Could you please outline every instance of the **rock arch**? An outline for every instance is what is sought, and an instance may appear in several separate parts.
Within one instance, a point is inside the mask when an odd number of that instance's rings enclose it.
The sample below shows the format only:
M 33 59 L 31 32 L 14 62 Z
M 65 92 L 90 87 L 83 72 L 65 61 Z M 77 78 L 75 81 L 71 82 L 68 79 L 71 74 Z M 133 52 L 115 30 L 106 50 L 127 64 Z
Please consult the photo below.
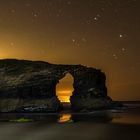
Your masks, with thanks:
M 74 90 L 70 100 L 73 110 L 83 110 L 87 109 L 88 110 L 104 108 L 110 108 L 112 105 L 112 101 L 107 95 L 107 89 L 105 83 L 106 79 L 105 74 L 98 69 L 93 68 L 80 65 L 61 65 L 51 64 L 46 62 L 40 61 L 33 61 L 21 60 L 9 59 L 0 60 L 0 112 L 9 112 L 13 111 L 22 112 L 54 112 L 58 111 L 61 107 L 60 101 L 58 99 L 55 92 L 56 86 L 60 79 L 62 79 L 68 72 L 72 75 L 74 79 L 74 85 L 73 83 Z

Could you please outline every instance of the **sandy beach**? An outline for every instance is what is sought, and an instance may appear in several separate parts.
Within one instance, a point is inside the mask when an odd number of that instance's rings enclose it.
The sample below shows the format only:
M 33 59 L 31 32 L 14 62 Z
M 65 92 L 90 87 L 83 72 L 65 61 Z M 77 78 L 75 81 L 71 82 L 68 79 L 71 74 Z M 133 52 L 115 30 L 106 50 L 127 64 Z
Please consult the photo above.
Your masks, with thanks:
M 78 140 L 76 139 L 83 140 L 139 140 L 140 138 L 140 114 L 139 109 L 130 109 L 132 110 L 128 110 L 121 112 L 117 112 L 109 114 L 109 116 L 104 117 L 96 113 L 94 114 L 98 115 L 98 117 L 82 114 L 73 114 L 64 113 L 60 114 L 59 118 L 55 117 L 51 115 L 41 114 L 22 114 L 22 116 L 30 118 L 35 118 L 33 119 L 37 121 L 21 122 L 11 121 L 5 121 L 5 122 L 1 120 L 0 125 L 0 140 Z M 19 114 L 13 114 L 15 115 L 10 114 L 8 115 L 7 113 L 7 117 L 11 118 L 12 121 L 15 116 L 19 119 Z M 1 114 L 1 119 L 5 119 L 6 120 L 6 113 L 5 116 Z

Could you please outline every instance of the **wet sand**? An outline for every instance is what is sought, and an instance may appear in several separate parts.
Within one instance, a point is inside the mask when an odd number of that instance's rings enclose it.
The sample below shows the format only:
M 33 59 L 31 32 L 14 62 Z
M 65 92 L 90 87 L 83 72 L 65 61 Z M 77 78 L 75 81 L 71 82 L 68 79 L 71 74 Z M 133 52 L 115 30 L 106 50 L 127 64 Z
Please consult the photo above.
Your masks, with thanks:
M 77 139 L 82 140 L 139 140 L 140 138 L 140 125 L 134 124 L 129 124 L 109 123 L 95 123 L 87 122 L 67 123 L 62 124 L 54 123 L 36 122 L 33 122 L 29 123 L 0 123 L 0 140 L 73 140 Z
M 18 115 L 20 114 L 1 114 L 0 117 L 1 120 L 0 125 L 0 140 L 140 140 L 140 108 L 136 109 L 132 109 L 123 111 L 118 111 L 117 113 L 114 109 L 111 113 L 106 112 L 102 113 L 97 112 L 92 114 L 87 114 L 85 113 L 81 114 L 75 113 L 77 114 L 72 114 L 67 112 L 63 112 L 61 115 L 60 113 L 58 118 L 57 114 L 53 114 L 48 115 L 44 114 L 21 114 L 21 116 Z M 22 116 L 23 116 L 27 118 L 32 118 L 35 120 L 34 121 L 29 122 L 3 121 L 2 120 L 10 119 L 17 118 L 21 117 Z

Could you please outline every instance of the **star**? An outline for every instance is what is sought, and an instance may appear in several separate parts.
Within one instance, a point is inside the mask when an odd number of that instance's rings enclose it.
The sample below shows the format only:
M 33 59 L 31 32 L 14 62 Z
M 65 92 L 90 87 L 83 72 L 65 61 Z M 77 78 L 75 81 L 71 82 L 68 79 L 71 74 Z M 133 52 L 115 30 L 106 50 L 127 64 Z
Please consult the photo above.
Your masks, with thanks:
M 123 35 L 121 34 L 118 36 L 121 38 L 123 38 Z
M 10 42 L 10 46 L 13 47 L 14 46 L 14 42 Z
M 96 17 L 94 17 L 94 20 L 97 21 L 99 19 Z
M 123 52 L 127 50 L 123 47 L 123 48 L 120 49 L 123 51 Z
M 87 42 L 87 39 L 86 38 L 82 38 L 83 43 L 84 42 Z
M 74 39 L 72 39 L 72 42 L 75 43 L 77 41 Z
M 75 46 L 79 47 L 80 46 L 80 42 L 77 40 L 73 38 L 72 41 L 72 42 L 74 45 Z
M 72 4 L 70 0 L 69 2 L 68 0 L 67 5 L 71 5 Z
M 11 13 L 15 13 L 17 11 L 15 9 L 11 9 Z
M 114 59 L 117 60 L 118 58 L 119 57 L 115 54 L 113 54 Z
M 33 17 L 37 18 L 38 17 L 38 13 L 32 12 Z
M 101 16 L 102 15 L 98 14 L 94 17 L 94 21 L 98 21 Z

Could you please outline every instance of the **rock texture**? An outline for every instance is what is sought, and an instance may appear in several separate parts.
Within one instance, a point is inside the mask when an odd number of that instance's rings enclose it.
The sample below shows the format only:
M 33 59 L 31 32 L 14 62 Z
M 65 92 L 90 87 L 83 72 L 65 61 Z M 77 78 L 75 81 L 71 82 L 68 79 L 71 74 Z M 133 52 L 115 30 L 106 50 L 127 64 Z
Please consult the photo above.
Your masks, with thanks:
M 72 108 L 74 110 L 90 110 L 97 109 L 108 108 L 112 107 L 113 102 L 107 95 L 107 89 L 105 83 L 106 79 L 105 74 L 100 71 L 100 70 L 80 65 L 58 65 L 47 63 L 48 62 L 36 61 L 18 60 L 12 59 L 5 59 L 0 61 L 0 111 L 3 112 L 58 112 L 61 108 L 61 104 L 56 95 L 56 86 L 60 79 L 62 79 L 68 72 L 73 76 L 74 80 L 73 86 L 74 88 L 73 94 L 70 99 Z

